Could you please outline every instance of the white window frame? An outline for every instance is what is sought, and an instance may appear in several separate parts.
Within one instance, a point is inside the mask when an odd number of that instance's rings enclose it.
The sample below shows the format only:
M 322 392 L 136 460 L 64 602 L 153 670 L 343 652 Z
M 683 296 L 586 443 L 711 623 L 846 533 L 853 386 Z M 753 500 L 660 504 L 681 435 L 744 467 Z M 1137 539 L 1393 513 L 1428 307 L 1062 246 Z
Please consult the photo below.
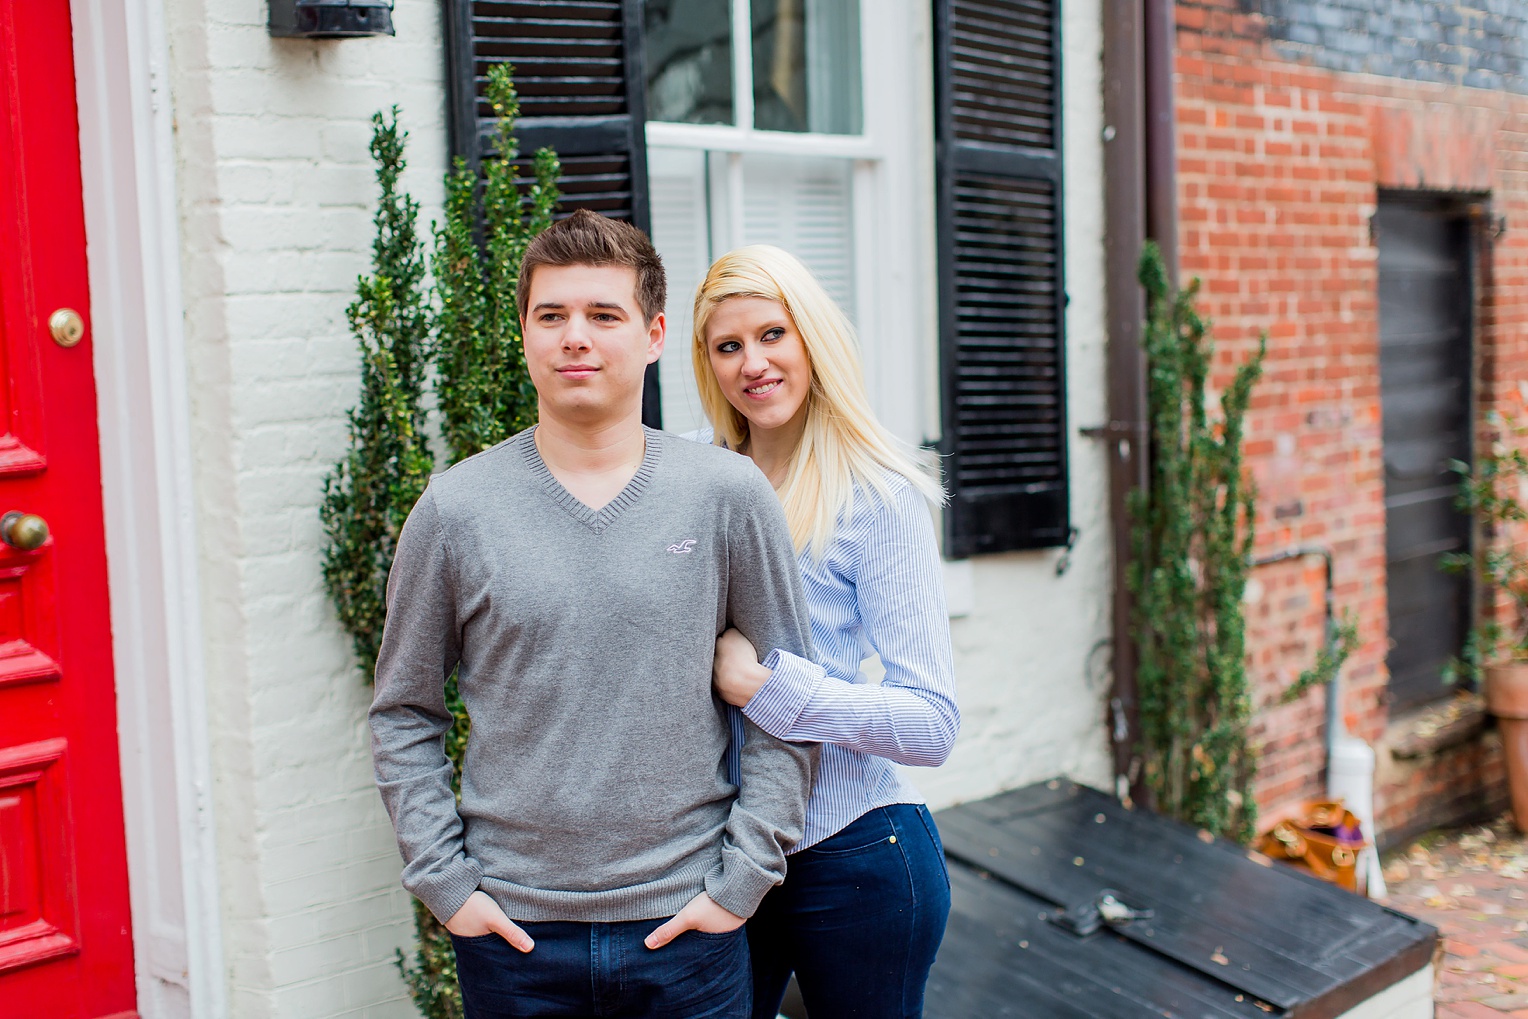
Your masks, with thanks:
M 843 159 L 852 163 L 851 213 L 854 233 L 854 317 L 864 346 L 867 383 L 872 403 L 882 420 L 902 439 L 918 444 L 937 437 L 937 301 L 933 143 L 931 11 L 928 0 L 861 0 L 860 32 L 863 118 L 861 135 L 769 131 L 754 128 L 751 35 L 732 31 L 734 124 L 696 124 L 648 121 L 645 134 L 648 147 L 697 150 L 725 155 L 732 208 L 721 219 L 730 235 L 714 237 L 719 252 L 744 244 L 742 210 L 744 155 L 756 154 Z M 750 0 L 730 0 L 732 25 L 750 25 Z M 669 337 L 669 356 L 688 345 L 688 337 Z M 689 301 L 690 294 L 671 294 L 671 303 Z

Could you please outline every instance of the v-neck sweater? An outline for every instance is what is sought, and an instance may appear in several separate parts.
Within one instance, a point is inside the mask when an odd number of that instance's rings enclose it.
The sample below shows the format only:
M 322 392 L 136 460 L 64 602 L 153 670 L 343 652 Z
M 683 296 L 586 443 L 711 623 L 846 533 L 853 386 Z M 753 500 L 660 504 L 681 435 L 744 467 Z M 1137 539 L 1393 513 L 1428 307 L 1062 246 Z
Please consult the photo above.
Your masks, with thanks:
M 810 656 L 810 627 L 791 539 L 776 497 L 763 475 L 745 457 L 647 429 L 643 461 L 624 490 L 596 511 L 560 485 L 538 453 L 529 429 L 433 478 L 402 529 L 388 585 L 388 609 L 371 717 L 376 778 L 404 859 L 403 884 L 444 921 L 478 888 L 490 894 L 513 920 L 611 922 L 670 916 L 702 890 L 737 916 L 750 916 L 765 893 L 783 879 L 785 853 L 801 836 L 817 747 L 780 741 L 749 724 L 736 786 L 728 778 L 729 711 L 711 689 L 715 637 L 733 625 L 758 646 Z M 471 724 L 458 803 L 443 742 L 452 724 L 443 686 L 454 669 Z

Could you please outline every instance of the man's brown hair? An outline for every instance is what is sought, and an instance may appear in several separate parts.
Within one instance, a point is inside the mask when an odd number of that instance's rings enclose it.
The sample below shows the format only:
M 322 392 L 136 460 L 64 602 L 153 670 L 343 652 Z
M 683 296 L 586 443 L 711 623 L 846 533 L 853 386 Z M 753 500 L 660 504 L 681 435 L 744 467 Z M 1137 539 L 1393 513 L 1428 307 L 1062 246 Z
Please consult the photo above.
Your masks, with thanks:
M 605 217 L 586 209 L 579 209 L 571 216 L 553 224 L 530 243 L 523 256 L 517 290 L 517 305 L 522 320 L 527 316 L 533 273 L 540 266 L 616 266 L 630 268 L 635 271 L 635 297 L 647 324 L 666 308 L 666 275 L 660 258 L 647 235 L 630 224 Z

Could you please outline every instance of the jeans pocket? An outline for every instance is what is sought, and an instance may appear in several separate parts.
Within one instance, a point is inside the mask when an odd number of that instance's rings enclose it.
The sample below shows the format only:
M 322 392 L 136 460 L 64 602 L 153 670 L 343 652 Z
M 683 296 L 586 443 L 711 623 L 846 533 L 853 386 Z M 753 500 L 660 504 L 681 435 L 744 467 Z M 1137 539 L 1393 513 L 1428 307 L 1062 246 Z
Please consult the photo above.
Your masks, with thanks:
M 886 815 L 884 808 L 874 808 L 838 832 L 801 852 L 819 858 L 840 858 L 870 851 L 886 843 L 895 836 L 896 829 Z
M 748 942 L 743 927 L 727 932 L 685 931 L 666 946 L 653 952 L 638 946 L 623 967 L 623 979 L 633 995 L 633 1006 L 640 997 L 642 1015 L 700 1017 L 747 1017 L 751 985 Z M 621 1014 L 638 1014 L 635 1009 Z
M 930 812 L 925 805 L 918 805 L 917 810 L 919 818 L 928 834 L 933 847 L 937 853 L 939 865 L 944 874 L 946 889 L 950 889 L 950 881 L 947 863 L 945 857 L 941 838 L 938 831 L 937 826 Z
M 708 932 L 693 929 L 683 933 L 692 935 L 701 940 L 723 941 L 743 935 L 746 925 L 742 925 L 730 931 L 718 932 Z
M 448 932 L 453 943 L 470 945 L 484 943 L 488 943 L 493 939 L 504 940 L 501 935 L 496 932 L 491 931 L 484 934 L 472 936 L 459 936 L 452 933 Z

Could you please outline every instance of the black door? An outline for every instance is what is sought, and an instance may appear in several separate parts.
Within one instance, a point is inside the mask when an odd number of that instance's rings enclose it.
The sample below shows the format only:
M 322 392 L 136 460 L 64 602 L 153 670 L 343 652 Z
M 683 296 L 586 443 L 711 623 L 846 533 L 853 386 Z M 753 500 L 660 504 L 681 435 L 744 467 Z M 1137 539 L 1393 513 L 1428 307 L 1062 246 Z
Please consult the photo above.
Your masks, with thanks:
M 1470 520 L 1454 507 L 1459 478 L 1445 467 L 1449 459 L 1471 460 L 1471 318 L 1472 296 L 1468 221 L 1457 205 L 1382 195 L 1377 214 L 1379 281 L 1381 396 L 1385 477 L 1387 581 L 1390 646 L 1388 662 L 1392 711 L 1439 698 L 1450 692 L 1442 677 L 1449 659 L 1461 650 L 1469 620 L 1470 580 L 1439 570 L 1441 556 L 1470 547 Z

